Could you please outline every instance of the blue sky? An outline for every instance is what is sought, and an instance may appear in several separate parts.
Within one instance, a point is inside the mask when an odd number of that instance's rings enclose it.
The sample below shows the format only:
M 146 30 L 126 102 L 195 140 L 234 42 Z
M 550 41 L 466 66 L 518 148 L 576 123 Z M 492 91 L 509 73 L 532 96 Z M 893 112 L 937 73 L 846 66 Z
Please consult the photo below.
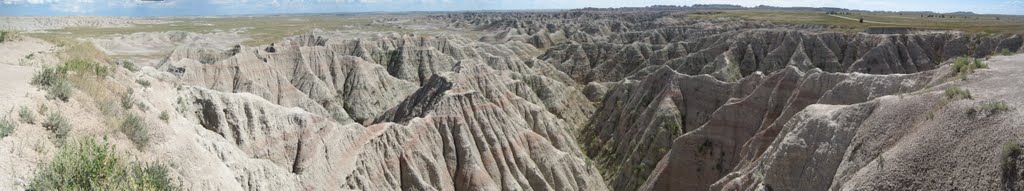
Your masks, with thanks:
M 836 7 L 867 10 L 933 11 L 938 12 L 971 11 L 979 13 L 1024 15 L 1024 0 L 984 0 L 964 1 L 942 0 L 164 0 L 160 1 L 154 0 L 0 0 L 0 15 L 17 15 L 30 16 L 53 15 L 156 16 L 257 14 L 292 13 L 405 11 L 443 11 L 533 9 L 566 9 L 588 7 L 632 7 L 654 5 L 733 4 L 747 6 L 766 5 L 783 6 Z

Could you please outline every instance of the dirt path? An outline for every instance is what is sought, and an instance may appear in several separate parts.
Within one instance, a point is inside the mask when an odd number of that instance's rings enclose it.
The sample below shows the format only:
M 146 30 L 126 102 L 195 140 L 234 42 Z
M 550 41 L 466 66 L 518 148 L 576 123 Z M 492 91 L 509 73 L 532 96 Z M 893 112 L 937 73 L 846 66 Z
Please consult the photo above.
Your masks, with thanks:
M 881 24 L 890 25 L 899 25 L 895 23 L 882 22 L 874 21 L 864 20 L 865 23 Z M 832 16 L 844 19 L 855 21 L 859 21 L 859 19 L 852 18 L 844 16 L 836 15 L 829 15 Z

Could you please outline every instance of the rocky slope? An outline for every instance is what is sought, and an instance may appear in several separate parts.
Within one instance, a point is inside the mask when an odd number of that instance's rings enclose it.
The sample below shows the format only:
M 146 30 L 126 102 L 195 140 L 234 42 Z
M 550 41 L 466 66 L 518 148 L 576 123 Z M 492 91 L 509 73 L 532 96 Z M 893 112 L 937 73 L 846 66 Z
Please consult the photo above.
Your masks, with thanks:
M 856 104 L 884 96 L 918 91 L 936 79 L 934 70 L 945 60 L 962 55 L 982 57 L 1003 49 L 1020 52 L 1022 37 L 1016 34 L 996 35 L 977 35 L 954 32 L 923 32 L 906 35 L 847 34 L 828 31 L 817 26 L 783 26 L 750 24 L 725 20 L 688 20 L 684 15 L 646 12 L 615 18 L 624 14 L 602 12 L 552 13 L 463 14 L 440 17 L 446 19 L 463 20 L 498 33 L 481 41 L 521 41 L 548 48 L 539 58 L 548 62 L 580 84 L 590 100 L 597 103 L 597 111 L 580 132 L 579 138 L 588 155 L 594 159 L 614 190 L 635 190 L 650 176 L 646 189 L 669 190 L 684 188 L 723 188 L 713 183 L 733 171 L 749 171 L 745 164 L 754 164 L 794 114 L 813 104 Z M 657 162 L 670 165 L 655 170 Z M 571 20 L 573 16 L 587 19 Z

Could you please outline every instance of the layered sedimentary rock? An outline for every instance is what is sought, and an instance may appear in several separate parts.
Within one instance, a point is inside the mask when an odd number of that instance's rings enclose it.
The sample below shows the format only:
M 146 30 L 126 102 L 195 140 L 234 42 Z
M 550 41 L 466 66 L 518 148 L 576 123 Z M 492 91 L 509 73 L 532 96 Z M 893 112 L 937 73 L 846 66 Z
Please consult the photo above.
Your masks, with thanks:
M 370 190 L 409 189 L 418 190 L 495 189 L 556 190 L 608 190 L 595 168 L 580 150 L 572 133 L 588 119 L 595 109 L 590 101 L 570 84 L 572 80 L 544 61 L 531 58 L 536 50 L 530 45 L 519 42 L 494 44 L 473 42 L 456 37 L 393 36 L 372 40 L 333 40 L 326 36 L 303 35 L 262 47 L 235 47 L 225 52 L 195 47 L 180 47 L 172 53 L 159 68 L 176 75 L 181 84 L 182 111 L 187 117 L 235 145 L 245 160 L 270 160 L 273 164 L 229 166 L 242 188 L 253 190 L 278 188 L 291 189 L 351 189 Z M 263 102 L 286 111 L 300 111 L 302 117 L 268 111 Z M 207 148 L 208 152 L 228 152 L 219 149 Z
M 478 40 L 454 36 L 387 35 L 369 39 L 336 38 L 329 35 L 299 35 L 262 47 L 235 47 L 225 51 L 183 46 L 171 53 L 160 68 L 179 77 L 186 117 L 224 140 L 218 148 L 204 148 L 209 152 L 232 152 L 220 162 L 260 161 L 228 166 L 240 186 L 247 189 L 474 190 L 744 190 L 764 189 L 803 190 L 885 189 L 892 185 L 881 178 L 918 181 L 939 179 L 905 177 L 921 153 L 889 149 L 914 131 L 904 129 L 872 138 L 897 119 L 885 116 L 937 107 L 923 103 L 896 103 L 897 94 L 927 101 L 938 99 L 936 91 L 952 76 L 940 62 L 961 55 L 983 57 L 1000 50 L 1021 51 L 1021 35 L 977 35 L 954 32 L 922 32 L 903 35 L 852 34 L 831 32 L 819 26 L 789 26 L 723 19 L 693 20 L 680 13 L 652 12 L 625 14 L 602 12 L 567 12 L 559 13 L 459 13 L 425 18 L 489 33 Z M 865 169 L 872 165 L 884 166 L 887 151 L 903 160 L 892 172 Z M 897 123 L 922 128 L 923 119 L 906 117 Z M 962 185 L 919 184 L 924 188 L 968 188 Z M 893 110 L 879 113 L 879 107 Z M 995 114 L 974 109 L 987 116 Z
M 778 129 L 778 134 L 757 160 L 740 163 L 747 165 L 717 181 L 711 190 L 742 190 L 761 189 L 784 190 L 876 190 L 899 189 L 953 190 L 960 189 L 1011 190 L 1020 188 L 1019 154 L 1012 153 L 1020 147 L 1013 143 L 1021 137 L 1014 132 L 1016 120 L 1010 119 L 1020 114 L 1016 109 L 1002 111 L 984 107 L 984 103 L 999 102 L 1014 105 L 1020 102 L 1015 89 L 1004 89 L 998 84 L 1009 83 L 1017 79 L 1007 76 L 1022 69 L 1014 63 L 1004 60 L 992 65 L 992 69 L 981 72 L 978 78 L 965 82 L 946 83 L 905 96 L 885 96 L 862 103 L 849 105 L 841 102 L 827 105 L 816 104 L 796 113 Z M 957 87 L 973 91 L 974 99 L 952 100 L 945 95 L 943 89 Z
M 852 35 L 828 32 L 811 32 L 795 29 L 755 29 L 724 33 L 705 37 L 661 44 L 641 43 L 620 44 L 614 43 L 579 43 L 567 44 L 551 48 L 542 58 L 558 67 L 580 83 L 616 81 L 649 65 L 667 65 L 679 72 L 692 75 L 710 74 L 721 80 L 736 81 L 757 71 L 773 72 L 792 65 L 805 71 L 816 68 L 829 72 L 854 72 L 878 74 L 912 73 L 934 69 L 942 61 L 959 56 L 968 55 L 979 57 L 992 54 L 996 50 L 1016 50 L 1021 48 L 1021 35 L 982 36 L 952 33 L 935 33 L 904 35 Z
M 811 104 L 852 104 L 864 102 L 883 96 L 918 91 L 937 77 L 934 71 L 943 61 L 960 56 L 983 57 L 1004 49 L 1014 52 L 1021 50 L 1021 36 L 1016 34 L 980 35 L 955 32 L 924 31 L 901 35 L 853 34 L 828 31 L 827 27 L 759 24 L 725 19 L 692 20 L 681 13 L 653 12 L 626 13 L 577 11 L 557 13 L 481 13 L 451 14 L 434 18 L 497 33 L 480 39 L 486 42 L 522 41 L 547 50 L 539 58 L 553 66 L 576 82 L 590 101 L 597 103 L 597 110 L 580 132 L 579 137 L 586 153 L 595 160 L 611 187 L 616 190 L 635 190 L 651 175 L 644 188 L 657 190 L 722 188 L 726 183 L 715 183 L 735 171 L 748 172 L 793 115 Z M 654 170 L 654 160 L 666 165 Z M 687 170 L 664 170 L 683 167 Z
M 374 190 L 382 189 L 447 190 L 459 189 L 602 190 L 607 189 L 595 168 L 588 163 L 569 132 L 572 126 L 527 99 L 539 99 L 534 95 L 530 98 L 520 97 L 507 86 L 513 81 L 484 65 L 473 65 L 433 77 L 421 88 L 381 119 L 400 123 L 380 123 L 365 128 L 357 124 L 342 125 L 300 109 L 285 109 L 250 94 L 227 94 L 203 88 L 187 87 L 181 90 L 180 111 L 206 129 L 222 136 L 225 142 L 234 144 L 243 154 L 231 155 L 242 159 L 223 158 L 228 165 L 234 160 L 266 160 L 273 164 L 247 162 L 228 166 L 245 189 L 351 189 Z M 219 149 L 210 152 L 228 152 Z

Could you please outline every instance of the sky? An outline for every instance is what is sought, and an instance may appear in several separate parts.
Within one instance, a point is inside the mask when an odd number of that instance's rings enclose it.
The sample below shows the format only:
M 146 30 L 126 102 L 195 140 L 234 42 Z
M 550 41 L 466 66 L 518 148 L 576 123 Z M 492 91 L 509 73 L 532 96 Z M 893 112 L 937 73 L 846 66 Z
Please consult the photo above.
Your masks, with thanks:
M 975 0 L 969 1 L 955 0 L 0 0 L 0 15 L 13 16 L 93 15 L 104 16 L 192 16 L 215 15 L 272 14 L 303 13 L 351 13 L 374 12 L 429 11 L 513 10 L 536 9 L 568 9 L 588 7 L 639 7 L 653 5 L 731 4 L 750 7 L 760 5 L 822 7 L 835 7 L 864 10 L 953 12 L 958 11 L 968 11 L 987 14 L 1005 14 L 1024 15 L 1024 0 Z

